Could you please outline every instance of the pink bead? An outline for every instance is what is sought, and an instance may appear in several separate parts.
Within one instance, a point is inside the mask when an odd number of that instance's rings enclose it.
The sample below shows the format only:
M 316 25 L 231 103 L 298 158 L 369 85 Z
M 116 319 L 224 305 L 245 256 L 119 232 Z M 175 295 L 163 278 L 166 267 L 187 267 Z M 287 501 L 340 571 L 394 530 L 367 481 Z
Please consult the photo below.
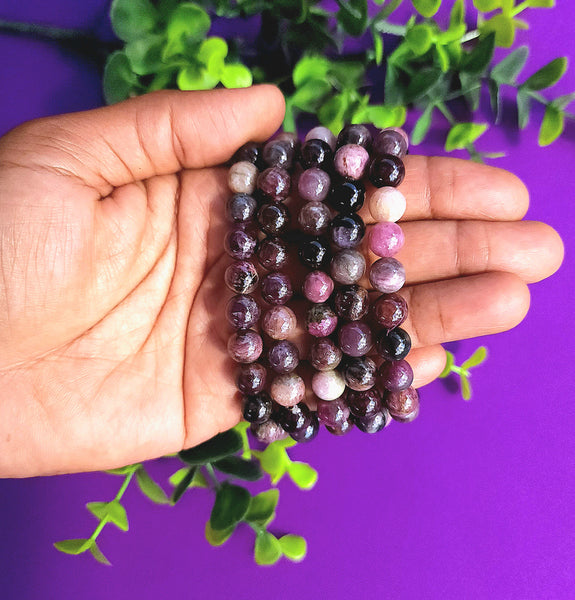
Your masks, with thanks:
M 311 201 L 323 201 L 326 197 L 330 189 L 330 177 L 326 172 L 318 168 L 311 168 L 302 172 L 298 181 L 298 193 L 304 200 Z
M 303 284 L 303 293 L 307 299 L 314 303 L 320 303 L 325 302 L 329 299 L 334 288 L 334 282 L 327 274 L 321 271 L 314 271 L 307 274 Z
M 370 195 L 368 202 L 369 208 L 371 215 L 375 221 L 385 221 L 396 222 L 403 216 L 406 210 L 406 201 L 405 197 L 398 189 L 391 187 L 382 187 L 374 190 Z
M 395 255 L 402 247 L 404 243 L 404 235 L 400 226 L 392 222 L 381 222 L 374 225 L 371 229 L 369 239 L 369 248 L 375 254 L 381 257 L 390 257 Z
M 344 177 L 349 179 L 358 180 L 363 176 L 369 161 L 369 155 L 367 151 L 364 147 L 357 144 L 346 144 L 338 149 L 334 158 L 334 165 L 337 172 Z
M 294 406 L 305 399 L 305 384 L 302 378 L 293 372 L 288 374 L 280 375 L 273 380 L 270 389 L 270 394 L 274 401 L 283 406 L 288 407 Z

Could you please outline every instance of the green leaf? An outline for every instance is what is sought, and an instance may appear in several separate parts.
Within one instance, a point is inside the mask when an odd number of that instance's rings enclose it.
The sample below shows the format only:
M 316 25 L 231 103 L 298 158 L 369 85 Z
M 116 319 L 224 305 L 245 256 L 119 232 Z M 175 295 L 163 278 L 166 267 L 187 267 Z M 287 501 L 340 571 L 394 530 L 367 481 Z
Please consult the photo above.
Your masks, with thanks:
M 240 63 L 226 64 L 221 75 L 221 83 L 227 88 L 242 88 L 251 87 L 253 80 L 251 72 L 248 67 Z
M 428 132 L 432 122 L 432 118 L 434 109 L 435 108 L 433 104 L 429 104 L 424 111 L 417 121 L 412 131 L 411 140 L 411 144 L 417 145 L 421 143 L 425 138 Z
M 484 123 L 458 123 L 451 128 L 447 137 L 445 144 L 445 150 L 449 152 L 456 149 L 462 149 L 477 140 L 487 129 L 488 125 Z
M 288 534 L 281 537 L 279 540 L 280 547 L 284 555 L 289 559 L 295 562 L 300 562 L 305 558 L 307 551 L 307 543 L 304 537 L 291 534 Z
M 150 0 L 113 0 L 110 9 L 110 17 L 113 29 L 116 35 L 122 40 L 128 42 L 144 35 L 154 29 L 158 17 L 157 12 Z
M 495 33 L 490 33 L 485 36 L 480 37 L 479 41 L 473 51 L 466 55 L 462 63 L 461 67 L 463 71 L 474 74 L 480 74 L 484 72 L 492 60 L 495 46 Z
M 305 490 L 311 489 L 317 481 L 318 477 L 318 472 L 308 464 L 303 462 L 296 461 L 290 463 L 287 468 L 289 476 L 298 487 Z
M 228 456 L 213 463 L 213 466 L 217 469 L 222 472 L 247 481 L 255 481 L 259 479 L 264 475 L 258 463 L 249 460 L 245 460 L 237 456 Z
M 194 67 L 187 67 L 180 70 L 177 77 L 177 84 L 179 89 L 184 91 L 195 90 L 204 90 L 213 89 L 219 82 L 219 77 L 215 77 L 204 68 Z
M 530 76 L 522 85 L 522 87 L 535 91 L 541 90 L 555 85 L 561 78 L 564 74 L 567 68 L 567 58 L 561 57 L 553 60 Z
M 255 562 L 259 565 L 271 565 L 276 563 L 282 556 L 282 552 L 279 541 L 277 539 L 274 535 L 266 531 L 263 531 L 257 534 L 254 551 Z
M 77 555 L 87 551 L 92 543 L 92 541 L 88 539 L 81 538 L 79 539 L 70 539 L 59 541 L 54 543 L 54 547 L 61 552 L 73 555 Z
M 365 117 L 361 120 L 352 119 L 352 123 L 356 124 L 357 123 L 367 122 L 372 123 L 375 127 L 383 129 L 388 127 L 401 126 L 405 122 L 406 116 L 406 108 L 403 106 L 372 105 L 365 107 Z
M 94 540 L 89 548 L 90 552 L 95 559 L 100 563 L 111 567 L 111 563 L 101 551 L 95 540 Z
M 209 520 L 205 527 L 205 537 L 209 544 L 216 547 L 224 544 L 231 536 L 235 530 L 235 526 L 225 529 L 221 530 L 217 530 L 213 529 Z
M 338 134 L 344 125 L 344 116 L 347 110 L 349 103 L 347 95 L 343 94 L 338 94 L 328 99 L 325 103 L 323 103 L 318 112 L 318 117 L 321 124 L 329 128 L 334 134 Z M 269 473 L 265 468 L 264 466 L 264 470 Z
M 163 490 L 148 474 L 144 467 L 141 467 L 136 473 L 136 479 L 142 493 L 146 496 L 153 502 L 157 504 L 169 504 L 170 501 Z
M 518 120 L 518 124 L 521 129 L 525 129 L 529 123 L 529 119 L 531 106 L 531 99 L 528 93 L 520 88 L 518 91 L 516 100 L 517 102 Z
M 515 84 L 518 75 L 519 75 L 525 64 L 529 54 L 529 48 L 526 46 L 520 46 L 512 52 L 493 68 L 491 72 L 491 78 L 500 84 L 506 84 L 511 85 Z
M 336 16 L 338 22 L 346 33 L 354 37 L 359 37 L 365 32 L 368 20 L 368 15 L 367 0 L 336 0 L 340 9 Z
M 402 3 L 403 0 L 393 0 L 385 5 L 383 9 L 378 13 L 374 19 L 374 22 L 378 22 L 386 20 Z
M 205 65 L 208 72 L 213 76 L 219 78 L 224 67 L 224 60 L 228 53 L 228 46 L 225 40 L 219 37 L 210 37 L 202 42 L 198 51 L 197 58 Z
M 244 518 L 245 521 L 254 523 L 263 527 L 267 526 L 271 520 L 275 515 L 275 510 L 279 500 L 279 490 L 275 489 L 272 489 L 258 494 L 252 497 L 249 508 Z
M 449 29 L 453 29 L 461 25 L 465 25 L 465 5 L 464 0 L 456 0 L 452 8 L 450 15 L 449 25 Z
M 164 65 L 161 58 L 164 40 L 163 36 L 159 35 L 149 35 L 126 43 L 124 50 L 130 62 L 132 70 L 139 75 L 146 75 L 154 73 L 161 69 Z
M 307 80 L 302 86 L 297 88 L 291 98 L 291 105 L 299 109 L 308 112 L 315 112 L 328 93 L 331 91 L 331 87 L 326 80 Z
M 179 4 L 172 14 L 167 24 L 166 33 L 169 41 L 174 43 L 179 46 L 185 41 L 189 43 L 201 41 L 209 30 L 211 26 L 211 21 L 209 15 L 202 7 L 197 4 L 189 2 L 184 2 Z
M 185 492 L 191 485 L 197 471 L 198 467 L 192 467 L 190 468 L 184 468 L 175 473 L 170 479 L 170 483 L 176 487 L 171 498 L 171 503 L 176 504 Z
M 480 31 L 485 34 L 495 33 L 495 45 L 499 47 L 504 47 L 508 48 L 512 45 L 515 38 L 515 29 L 516 25 L 513 19 L 500 13 L 495 15 L 480 26 Z
M 439 9 L 441 5 L 441 0 L 412 0 L 412 3 L 415 9 L 424 17 L 429 18 L 433 16 Z
M 555 5 L 555 0 L 527 0 L 527 5 L 531 8 L 553 8 Z
M 335 79 L 334 85 L 339 88 L 350 88 L 354 90 L 361 86 L 365 71 L 365 67 L 361 62 L 355 61 L 338 61 L 331 63 L 329 71 L 330 79 Z
M 436 45 L 434 48 L 437 60 L 436 61 L 439 65 L 443 73 L 445 73 L 449 70 L 450 66 L 450 60 L 448 51 L 444 47 L 440 45 Z
M 481 346 L 474 351 L 474 353 L 460 366 L 464 369 L 468 369 L 479 365 L 485 361 L 487 357 L 487 347 Z
M 125 509 L 119 500 L 113 500 L 109 502 L 95 502 L 87 503 L 86 507 L 95 517 L 101 521 L 105 519 L 114 524 L 123 531 L 128 531 L 129 527 L 127 515 Z
M 575 92 L 571 93 L 560 96 L 553 100 L 552 105 L 561 110 L 565 109 L 569 104 L 575 100 Z
M 294 85 L 298 88 L 310 80 L 325 80 L 325 79 L 330 68 L 330 61 L 324 57 L 319 55 L 305 55 L 297 62 L 293 70 L 292 77 Z
M 484 12 L 490 12 L 498 8 L 500 8 L 501 4 L 501 0 L 473 0 L 473 4 L 479 11 Z
M 236 432 L 232 430 L 221 433 L 201 444 L 192 448 L 179 452 L 178 455 L 183 462 L 192 465 L 199 465 L 214 461 L 235 453 L 242 449 L 242 440 L 240 435 Z
M 490 95 L 490 101 L 492 110 L 495 116 L 495 120 L 496 124 L 500 124 L 502 109 L 502 103 L 501 98 L 500 87 L 498 83 L 492 79 L 489 79 L 488 84 L 489 91 Z
M 551 104 L 549 104 L 546 109 L 539 133 L 538 142 L 540 146 L 545 146 L 549 145 L 559 137 L 563 131 L 565 125 L 564 120 L 564 113 Z
M 465 375 L 462 375 L 460 379 L 461 385 L 461 390 L 462 396 L 464 400 L 470 400 L 472 395 L 471 390 L 471 388 L 469 380 Z
M 462 92 L 471 110 L 474 111 L 478 110 L 480 101 L 481 83 L 481 77 L 472 73 L 461 72 L 459 76 L 462 88 Z
M 288 465 L 290 461 L 284 448 L 276 446 L 274 442 L 268 446 L 263 452 L 253 451 L 254 456 L 259 460 L 263 470 L 270 475 L 271 481 L 274 486 L 285 473 Z
M 434 68 L 425 68 L 418 71 L 409 83 L 406 94 L 406 99 L 408 102 L 412 102 L 420 98 L 430 91 L 441 79 L 443 74 L 440 69 Z
M 249 507 L 251 497 L 248 490 L 240 486 L 234 485 L 224 482 L 218 490 L 210 518 L 210 525 L 213 529 L 220 530 L 228 529 L 233 527 L 243 519 Z
M 103 87 L 105 100 L 107 104 L 113 104 L 126 99 L 131 96 L 135 86 L 138 84 L 138 79 L 136 74 L 132 70 L 129 60 L 124 51 L 114 51 L 108 58 L 105 66 L 103 78 Z
M 423 23 L 415 25 L 407 31 L 405 38 L 406 43 L 416 56 L 420 56 L 426 53 L 431 48 L 433 41 L 433 29 L 428 25 Z
M 134 472 L 140 467 L 141 463 L 137 463 L 135 464 L 129 465 L 122 467 L 105 471 L 105 472 L 109 474 L 125 476 L 126 475 Z
M 453 353 L 446 351 L 446 364 L 443 370 L 439 376 L 439 378 L 444 378 L 451 374 L 452 370 L 452 367 L 455 363 L 455 361 Z
M 374 59 L 377 66 L 381 66 L 383 59 L 383 50 L 384 50 L 382 37 L 375 31 L 372 31 L 374 50 Z

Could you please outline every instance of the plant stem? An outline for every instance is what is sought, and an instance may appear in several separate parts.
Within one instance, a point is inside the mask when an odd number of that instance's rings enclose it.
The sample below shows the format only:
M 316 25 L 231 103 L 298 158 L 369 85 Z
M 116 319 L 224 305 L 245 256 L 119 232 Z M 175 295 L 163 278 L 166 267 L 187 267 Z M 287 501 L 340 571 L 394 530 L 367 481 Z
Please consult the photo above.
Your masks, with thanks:
M 375 30 L 381 33 L 402 37 L 406 37 L 405 36 L 407 32 L 407 27 L 402 25 L 393 24 L 386 21 L 382 21 L 375 26 Z
M 449 109 L 443 101 L 438 101 L 437 103 L 436 101 L 436 106 L 445 117 L 451 126 L 456 125 L 456 121 L 453 115 Z
M 205 465 L 205 468 L 210 477 L 214 483 L 216 489 L 219 489 L 220 485 L 220 483 L 217 478 L 215 474 L 215 472 L 212 465 L 208 463 L 208 464 Z

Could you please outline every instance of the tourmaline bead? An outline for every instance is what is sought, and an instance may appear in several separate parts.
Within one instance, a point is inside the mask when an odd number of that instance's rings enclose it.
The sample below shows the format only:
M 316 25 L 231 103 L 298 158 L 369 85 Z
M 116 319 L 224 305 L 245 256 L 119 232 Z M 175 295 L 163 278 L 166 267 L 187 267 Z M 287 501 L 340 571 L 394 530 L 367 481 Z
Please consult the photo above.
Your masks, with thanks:
M 341 396 L 345 391 L 345 386 L 346 386 L 344 378 L 340 372 L 335 370 L 329 371 L 319 371 L 314 374 L 312 380 L 312 389 L 316 396 L 322 400 L 329 401 L 335 400 Z
M 228 302 L 226 308 L 226 316 L 229 323 L 235 330 L 248 329 L 254 326 L 258 321 L 260 317 L 260 309 L 255 299 L 248 295 L 239 294 L 232 297 Z
M 408 147 L 408 141 L 405 133 L 400 133 L 396 128 L 387 128 L 379 131 L 375 136 L 373 140 L 373 151 L 378 155 L 393 155 L 401 159 L 404 158 L 407 153 Z
M 297 373 L 291 373 L 279 375 L 273 379 L 270 388 L 270 393 L 273 400 L 280 405 L 286 407 L 293 406 L 303 401 L 305 397 L 305 385 L 303 380 Z
M 315 304 L 309 308 L 306 315 L 306 329 L 309 334 L 315 337 L 326 337 L 335 331 L 338 320 L 336 315 L 328 304 Z
M 250 429 L 255 438 L 260 442 L 267 444 L 287 438 L 289 436 L 280 425 L 271 419 L 261 424 L 251 424 Z
M 225 274 L 225 281 L 227 286 L 233 291 L 239 294 L 248 294 L 252 292 L 256 289 L 258 281 L 258 274 L 253 264 L 247 261 L 236 261 L 227 267 Z
M 266 233 L 272 235 L 276 235 L 282 232 L 288 227 L 290 220 L 290 215 L 288 210 L 284 204 L 275 203 L 271 204 L 264 204 L 259 211 L 257 217 L 260 228 Z
M 408 312 L 408 308 L 406 300 L 398 294 L 392 293 L 393 294 L 382 295 L 372 304 L 371 311 L 373 317 L 376 322 L 383 327 L 390 330 L 400 325 L 406 320 Z
M 357 144 L 347 144 L 337 149 L 334 159 L 334 168 L 343 178 L 354 180 L 358 180 L 362 178 L 369 162 L 369 154 L 365 148 Z
M 406 208 L 406 200 L 404 195 L 397 189 L 393 187 L 381 187 L 374 190 L 369 198 L 369 210 L 374 220 L 378 222 L 384 221 L 391 222 L 396 222 L 404 215 Z
M 305 138 L 305 142 L 306 142 L 312 139 L 318 139 L 323 141 L 329 145 L 332 151 L 334 151 L 336 147 L 336 138 L 334 134 L 327 128 L 322 126 L 318 126 L 311 129 L 307 134 Z
M 285 406 L 278 406 L 276 411 L 273 415 L 273 417 L 278 423 L 288 434 L 298 430 L 304 429 L 311 420 L 311 412 L 305 403 L 302 402 L 296 405 L 284 407 Z
M 358 285 L 354 285 L 346 286 L 338 289 L 335 294 L 333 303 L 336 314 L 341 318 L 352 321 L 356 321 L 362 319 L 367 313 L 369 309 L 369 297 L 366 289 Z
M 283 273 L 277 272 L 273 272 L 264 276 L 261 281 L 261 293 L 262 297 L 268 304 L 277 305 L 281 305 L 285 304 L 291 299 L 293 292 L 291 282 L 288 276 Z
M 263 348 L 263 342 L 261 337 L 255 332 L 251 330 L 243 330 L 232 334 L 229 339 L 227 345 L 229 354 L 234 361 L 241 363 L 250 363 L 256 361 L 261 355 Z
M 279 237 L 271 236 L 273 237 L 267 237 L 261 241 L 257 251 L 257 258 L 261 266 L 268 270 L 272 271 L 281 270 L 286 266 L 288 259 L 288 249 L 286 243 Z
M 369 172 L 369 178 L 372 184 L 376 187 L 390 186 L 395 187 L 399 186 L 405 177 L 405 168 L 401 159 L 392 155 L 385 155 L 376 158 L 372 161 Z
M 294 145 L 291 141 L 278 139 L 277 138 L 269 141 L 264 145 L 262 152 L 262 158 L 268 167 L 281 167 L 285 169 L 289 169 L 293 166 L 294 152 Z
M 361 242 L 365 233 L 365 225 L 362 219 L 356 214 L 340 214 L 335 217 L 330 224 L 329 233 L 331 241 L 339 248 L 344 249 L 356 248 Z
M 246 364 L 240 365 L 238 371 L 236 379 L 236 385 L 239 391 L 247 395 L 253 395 L 262 391 L 265 387 L 267 372 L 265 367 L 257 362 Z
M 375 254 L 381 257 L 390 257 L 396 254 L 404 246 L 404 235 L 402 229 L 396 223 L 388 222 L 378 222 L 371 228 L 369 238 L 369 248 Z
M 371 434 L 376 433 L 384 429 L 389 419 L 387 411 L 383 410 L 367 417 L 359 418 L 354 418 L 354 423 L 362 432 Z
M 369 151 L 372 143 L 372 137 L 370 132 L 366 126 L 359 124 L 353 124 L 347 125 L 341 130 L 337 139 L 337 146 L 339 147 L 350 144 L 357 144 Z
M 344 354 L 355 357 L 363 356 L 369 352 L 372 346 L 372 334 L 369 326 L 364 323 L 354 321 L 343 325 L 339 331 L 339 344 L 341 349 Z
M 323 201 L 326 197 L 330 189 L 330 176 L 324 170 L 317 168 L 310 168 L 302 172 L 298 181 L 298 193 L 304 200 L 311 201 Z
M 234 259 L 245 260 L 252 257 L 257 247 L 257 238 L 249 232 L 239 227 L 228 231 L 224 240 L 224 246 L 226 253 Z
M 273 139 L 276 141 L 287 142 L 294 151 L 294 153 L 298 151 L 300 144 L 299 138 L 298 138 L 297 134 L 290 132 L 281 132 Z
M 257 208 L 257 203 L 254 198 L 246 194 L 236 194 L 228 199 L 226 205 L 226 216 L 229 221 L 240 224 L 251 222 L 255 216 Z
M 414 377 L 413 370 L 407 361 L 403 360 L 397 361 L 385 361 L 380 367 L 378 371 L 378 382 L 380 386 L 390 391 L 400 391 L 406 389 L 412 385 Z
M 404 266 L 394 258 L 387 258 L 381 258 L 371 265 L 369 275 L 370 282 L 374 289 L 386 294 L 397 292 L 405 283 L 406 278 Z
M 257 167 L 252 162 L 246 161 L 241 161 L 232 165 L 228 172 L 228 188 L 234 193 L 240 193 L 251 194 L 254 192 L 259 171 Z
M 317 371 L 327 371 L 335 369 L 341 362 L 343 354 L 340 348 L 328 337 L 320 337 L 313 342 L 310 348 L 310 363 Z
M 376 340 L 376 349 L 379 355 L 386 360 L 391 361 L 399 361 L 405 359 L 411 348 L 411 339 L 408 333 L 399 326 L 389 331 L 380 332 Z
M 356 283 L 363 277 L 366 267 L 365 259 L 362 253 L 356 250 L 350 249 L 346 249 L 336 253 L 332 259 L 330 265 L 330 272 L 333 279 L 340 284 L 347 285 Z
M 296 369 L 299 363 L 299 352 L 297 348 L 293 343 L 286 340 L 282 340 L 272 345 L 268 352 L 268 362 L 273 371 L 280 374 L 290 373 Z
M 327 426 L 334 427 L 340 426 L 347 421 L 350 415 L 350 410 L 345 400 L 345 395 L 340 396 L 342 397 L 329 401 L 319 399 L 317 402 L 317 414 L 321 423 Z
M 261 147 L 255 142 L 248 142 L 237 150 L 231 160 L 231 164 L 243 161 L 248 161 L 259 167 L 260 162 L 261 154 Z
M 262 194 L 276 201 L 280 201 L 287 197 L 290 191 L 291 179 L 288 171 L 281 167 L 271 167 L 261 172 L 257 179 L 257 187 Z
M 301 262 L 310 269 L 318 269 L 328 263 L 330 257 L 330 253 L 328 245 L 322 238 L 312 238 L 304 241 L 299 245 L 298 254 Z
M 342 372 L 347 386 L 354 391 L 365 391 L 373 387 L 376 382 L 377 367 L 374 361 L 368 357 L 363 356 L 356 358 L 346 359 Z
M 346 401 L 350 409 L 351 413 L 354 417 L 361 418 L 367 417 L 373 415 L 382 410 L 382 399 L 381 394 L 373 387 L 365 391 L 349 391 L 347 395 Z
M 331 147 L 325 141 L 317 139 L 311 139 L 302 144 L 300 161 L 304 169 L 317 168 L 321 168 L 328 171 L 331 170 L 333 163 L 333 153 Z
M 409 422 L 415 419 L 419 413 L 419 393 L 415 388 L 411 387 L 404 390 L 386 393 L 384 400 L 391 416 L 394 420 L 402 422 Z
M 251 423 L 260 424 L 266 421 L 270 418 L 272 411 L 272 401 L 269 395 L 265 392 L 261 392 L 257 394 L 245 396 L 243 402 L 243 416 L 245 420 Z
M 281 340 L 286 339 L 292 335 L 295 330 L 297 323 L 296 315 L 289 307 L 278 305 L 267 310 L 263 315 L 261 323 L 262 330 L 272 339 Z
M 308 234 L 316 236 L 325 233 L 329 226 L 332 218 L 332 214 L 329 208 L 325 203 L 318 201 L 312 201 L 314 202 L 309 202 L 302 207 L 298 216 L 298 221 L 302 231 Z
M 326 429 L 329 433 L 340 436 L 344 435 L 348 433 L 353 429 L 354 423 L 350 417 L 340 425 L 334 427 L 326 425 Z
M 345 213 L 351 213 L 359 211 L 364 204 L 365 194 L 365 186 L 359 181 L 347 181 L 334 185 L 328 197 L 327 202 L 332 208 L 338 212 Z
M 302 428 L 296 429 L 289 434 L 296 442 L 301 443 L 308 442 L 314 439 L 318 435 L 319 431 L 319 421 L 317 415 L 317 413 L 312 411 L 308 419 L 305 424 Z
M 327 301 L 333 292 L 334 286 L 333 280 L 325 273 L 321 271 L 312 271 L 306 275 L 302 288 L 303 293 L 308 300 L 315 303 L 322 303 Z

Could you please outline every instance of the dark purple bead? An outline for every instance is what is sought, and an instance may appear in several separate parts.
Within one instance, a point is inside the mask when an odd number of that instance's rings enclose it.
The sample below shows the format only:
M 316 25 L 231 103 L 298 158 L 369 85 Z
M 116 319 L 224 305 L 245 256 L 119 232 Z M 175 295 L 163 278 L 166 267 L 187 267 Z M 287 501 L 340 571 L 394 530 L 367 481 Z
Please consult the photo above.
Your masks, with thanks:
M 260 227 L 266 234 L 275 235 L 282 232 L 288 227 L 290 220 L 290 215 L 288 210 L 284 204 L 275 203 L 271 204 L 264 204 L 260 209 L 257 216 Z
M 268 353 L 268 362 L 270 366 L 276 373 L 283 374 L 289 373 L 296 369 L 299 363 L 299 352 L 297 348 L 293 343 L 286 340 L 282 340 L 272 345 Z
M 419 399 L 419 392 L 415 389 L 411 387 L 404 390 L 391 392 L 386 394 L 384 399 L 390 414 L 393 419 L 400 422 L 409 422 L 413 420 L 418 416 L 420 404 Z
M 380 367 L 378 372 L 379 378 L 379 384 L 384 388 L 390 391 L 399 391 L 409 388 L 413 382 L 414 376 L 412 368 L 407 361 L 403 360 L 397 361 L 385 361 Z
M 377 188 L 387 186 L 396 187 L 400 185 L 405 176 L 405 168 L 401 159 L 392 155 L 384 155 L 373 160 L 369 172 L 369 178 L 372 184 Z
M 344 126 L 337 138 L 337 147 L 339 147 L 350 144 L 356 144 L 362 146 L 369 151 L 371 147 L 372 137 L 370 132 L 365 125 L 358 124 L 352 124 Z
M 408 333 L 399 327 L 392 330 L 382 332 L 377 336 L 376 343 L 376 349 L 379 355 L 386 360 L 393 361 L 398 361 L 404 359 L 408 354 L 411 348 L 411 339 Z
M 408 143 L 406 137 L 394 129 L 382 129 L 375 137 L 373 143 L 373 150 L 378 155 L 394 155 L 401 159 L 403 159 L 407 153 L 408 147 Z
M 334 427 L 341 425 L 347 421 L 350 415 L 350 410 L 345 400 L 344 396 L 332 401 L 327 401 L 319 399 L 317 401 L 317 411 L 318 417 L 321 423 L 327 426 Z
M 275 272 L 268 274 L 262 278 L 261 285 L 261 291 L 262 297 L 268 304 L 275 305 L 281 305 L 285 304 L 289 301 L 293 294 L 291 282 L 288 276 L 283 273 Z
M 328 206 L 322 202 L 316 201 L 318 202 L 309 202 L 302 207 L 298 216 L 298 221 L 302 230 L 306 233 L 312 235 L 320 235 L 327 231 L 332 218 L 332 214 Z
M 294 152 L 294 146 L 290 141 L 273 139 L 267 142 L 263 147 L 262 156 L 264 161 L 268 167 L 273 167 L 277 166 L 285 169 L 289 169 L 293 166 Z
M 261 164 L 261 149 L 258 143 L 252 142 L 247 142 L 236 151 L 230 162 L 233 163 L 244 161 L 248 161 L 254 164 L 259 167 Z
M 285 198 L 286 198 L 290 191 L 291 179 L 289 173 L 284 169 L 280 167 L 270 167 L 259 174 L 257 181 L 257 187 L 262 194 L 276 201 L 280 201 Z
M 227 346 L 230 357 L 235 361 L 241 363 L 251 363 L 257 360 L 261 355 L 263 348 L 263 342 L 261 337 L 255 332 L 251 330 L 241 330 L 229 337 Z
M 354 422 L 360 431 L 371 434 L 376 433 L 384 429 L 389 419 L 387 412 L 383 410 L 367 417 L 359 418 L 354 418 Z
M 364 356 L 360 357 L 347 359 L 342 372 L 347 386 L 354 391 L 365 391 L 372 388 L 375 384 L 376 380 L 377 367 L 374 361 L 370 358 Z
M 341 361 L 343 354 L 340 348 L 336 345 L 334 341 L 327 337 L 320 337 L 311 344 L 310 351 L 310 363 L 317 371 L 327 371 L 335 369 Z
M 317 413 L 311 412 L 309 418 L 301 429 L 296 429 L 289 434 L 294 440 L 300 443 L 308 442 L 312 440 L 318 435 L 319 431 L 319 422 L 318 418 Z
M 322 238 L 311 238 L 302 242 L 299 246 L 298 251 L 298 255 L 302 263 L 309 268 L 315 270 L 319 269 L 324 266 L 329 262 L 331 257 L 328 245 Z
M 354 425 L 352 418 L 351 417 L 345 421 L 341 424 L 334 427 L 326 425 L 326 430 L 330 433 L 334 435 L 341 436 L 346 434 L 350 432 Z
M 255 299 L 248 295 L 239 294 L 232 297 L 228 302 L 226 308 L 226 316 L 231 326 L 237 330 L 244 329 L 248 329 L 254 326 L 258 321 L 260 317 L 260 309 Z
M 327 199 L 328 204 L 335 210 L 342 213 L 354 213 L 361 209 L 364 203 L 365 197 L 365 186 L 359 181 L 348 181 L 335 185 L 332 189 Z
M 306 314 L 306 329 L 311 336 L 323 338 L 331 334 L 336 329 L 338 320 L 337 317 L 329 305 L 325 304 L 315 304 L 309 308 Z
M 375 387 L 365 391 L 349 391 L 346 400 L 351 412 L 354 417 L 363 418 L 372 415 L 382 410 L 382 397 Z
M 338 247 L 344 249 L 355 248 L 360 244 L 365 234 L 365 224 L 359 215 L 355 214 L 340 214 L 335 217 L 330 224 L 329 233 L 331 241 Z
M 260 424 L 266 421 L 270 418 L 272 411 L 272 400 L 266 392 L 261 392 L 257 394 L 245 396 L 243 402 L 243 416 L 246 421 L 256 424 Z
M 226 216 L 229 221 L 236 223 L 247 223 L 252 221 L 255 216 L 257 208 L 257 203 L 254 198 L 246 194 L 235 194 L 228 199 L 226 205 Z
M 302 166 L 306 169 L 317 167 L 321 168 L 329 172 L 332 168 L 333 162 L 333 153 L 329 145 L 322 140 L 316 139 L 310 139 L 302 145 L 300 159 Z
M 277 405 L 274 406 L 273 418 L 286 432 L 291 434 L 293 432 L 304 429 L 311 420 L 311 412 L 305 403 L 301 402 L 293 406 L 288 407 Z
M 257 240 L 255 236 L 241 228 L 235 228 L 228 232 L 224 240 L 224 246 L 226 253 L 234 259 L 243 260 L 249 259 L 255 252 L 257 245 Z
M 368 290 L 356 284 L 339 288 L 334 295 L 334 308 L 337 315 L 345 320 L 356 321 L 362 319 L 367 313 L 369 309 L 369 301 Z
M 252 292 L 256 289 L 258 281 L 258 276 L 257 271 L 253 265 L 247 261 L 235 261 L 225 270 L 225 283 L 231 290 L 239 294 L 248 294 Z
M 408 312 L 408 308 L 406 300 L 398 294 L 393 293 L 380 296 L 372 305 L 371 310 L 372 317 L 378 324 L 387 329 L 392 329 L 400 325 L 406 320 Z
M 236 385 L 239 391 L 247 395 L 253 395 L 262 391 L 265 387 L 267 372 L 264 366 L 259 363 L 255 362 L 253 363 L 243 364 L 239 367 L 236 380 Z
M 339 331 L 339 344 L 341 349 L 344 354 L 355 357 L 363 356 L 369 352 L 372 346 L 372 334 L 368 325 L 362 322 L 357 321 L 353 321 L 342 326 Z
M 257 250 L 257 258 L 261 266 L 268 270 L 272 271 L 281 270 L 286 266 L 288 259 L 288 249 L 286 244 L 280 237 L 268 237 L 261 241 Z

